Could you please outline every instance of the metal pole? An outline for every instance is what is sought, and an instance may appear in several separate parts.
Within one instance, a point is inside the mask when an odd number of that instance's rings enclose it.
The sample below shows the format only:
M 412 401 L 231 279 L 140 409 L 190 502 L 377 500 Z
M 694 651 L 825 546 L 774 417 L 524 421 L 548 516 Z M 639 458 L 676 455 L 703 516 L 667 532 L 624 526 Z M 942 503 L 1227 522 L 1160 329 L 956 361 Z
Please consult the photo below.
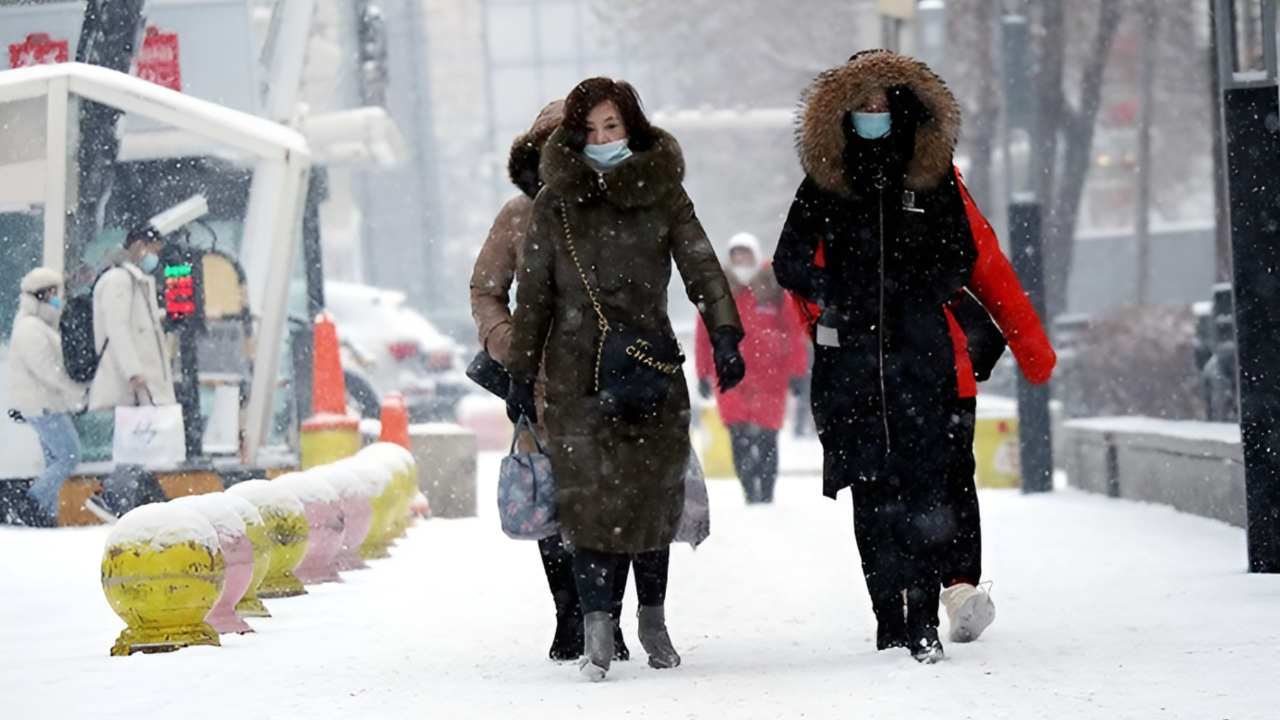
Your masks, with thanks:
M 1053 490 L 1053 468 L 1050 402 L 1050 388 L 1048 384 L 1034 385 L 1019 373 L 1017 388 L 1017 400 L 1019 419 L 1019 445 L 1021 465 L 1022 489 L 1024 493 L 1047 492 Z M 1009 205 L 1011 261 L 1023 287 L 1040 317 L 1045 317 L 1045 297 L 1040 209 L 1033 196 L 1021 196 Z
M 1241 435 L 1245 469 L 1248 556 L 1250 572 L 1280 573 L 1280 453 L 1280 367 L 1274 359 L 1280 354 L 1280 313 L 1275 312 L 1276 297 L 1280 292 L 1280 171 L 1275 160 L 1280 154 L 1280 99 L 1277 95 L 1274 0 L 1262 0 L 1263 68 L 1238 68 L 1230 35 L 1235 35 L 1234 2 L 1215 0 L 1220 76 L 1223 92 L 1223 111 L 1233 266 L 1233 284 Z
M 1006 185 L 1008 196 L 1009 243 L 1012 264 L 1029 299 L 1041 318 L 1045 321 L 1045 293 L 1040 206 L 1034 192 L 1031 172 L 1017 174 L 1011 158 L 1010 134 L 1019 129 L 1034 138 L 1034 125 L 1029 24 L 1024 16 L 1010 14 L 1003 17 L 1001 42 L 1005 103 L 1005 127 Z M 1022 489 L 1024 493 L 1047 492 L 1053 489 L 1052 437 L 1049 384 L 1035 386 L 1019 374 L 1017 392 Z M 1019 178 L 1024 187 L 1019 189 Z

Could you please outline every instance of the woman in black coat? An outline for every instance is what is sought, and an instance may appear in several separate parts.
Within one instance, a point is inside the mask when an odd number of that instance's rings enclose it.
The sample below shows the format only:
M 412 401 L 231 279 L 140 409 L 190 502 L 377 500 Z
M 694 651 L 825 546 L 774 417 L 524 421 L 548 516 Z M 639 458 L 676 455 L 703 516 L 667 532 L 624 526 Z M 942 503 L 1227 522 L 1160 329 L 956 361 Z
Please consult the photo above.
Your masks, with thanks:
M 944 478 L 956 453 L 971 452 L 960 429 L 971 411 L 959 402 L 955 353 L 944 305 L 971 278 L 977 254 L 952 166 L 952 153 L 959 128 L 959 108 L 941 80 L 922 63 L 885 50 L 863 52 L 820 76 L 806 93 L 797 144 L 806 176 L 797 193 L 778 244 L 774 264 L 779 284 L 822 308 L 816 332 L 812 392 L 814 416 L 824 448 L 824 494 L 834 498 L 839 488 L 852 488 L 855 532 L 878 627 L 877 648 L 908 647 L 921 662 L 937 662 L 944 654 L 937 634 L 941 552 L 956 535 L 956 512 Z

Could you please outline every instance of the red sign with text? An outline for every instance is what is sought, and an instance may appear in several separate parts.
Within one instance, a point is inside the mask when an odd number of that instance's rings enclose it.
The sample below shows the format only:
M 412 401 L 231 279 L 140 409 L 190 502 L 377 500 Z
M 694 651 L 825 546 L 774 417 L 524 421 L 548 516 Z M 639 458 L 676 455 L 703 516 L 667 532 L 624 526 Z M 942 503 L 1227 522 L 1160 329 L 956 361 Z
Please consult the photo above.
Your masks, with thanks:
M 67 40 L 52 40 L 47 33 L 35 33 L 27 35 L 24 42 L 9 45 L 10 68 L 16 68 L 47 64 L 63 63 L 69 60 L 69 44 Z
M 178 34 L 162 32 L 158 26 L 148 26 L 136 64 L 136 74 L 139 78 L 170 89 L 181 92 L 182 88 L 179 61 Z

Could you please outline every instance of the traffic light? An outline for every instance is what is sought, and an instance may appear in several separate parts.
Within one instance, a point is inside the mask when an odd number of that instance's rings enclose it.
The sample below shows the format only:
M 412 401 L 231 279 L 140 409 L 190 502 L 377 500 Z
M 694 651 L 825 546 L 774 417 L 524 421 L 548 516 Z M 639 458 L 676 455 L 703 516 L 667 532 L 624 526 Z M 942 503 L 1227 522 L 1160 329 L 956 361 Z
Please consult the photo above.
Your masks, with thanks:
M 166 265 L 164 273 L 165 279 L 165 301 L 168 318 L 172 320 L 181 320 L 185 319 L 195 312 L 194 280 L 192 276 L 192 266 L 188 264 Z

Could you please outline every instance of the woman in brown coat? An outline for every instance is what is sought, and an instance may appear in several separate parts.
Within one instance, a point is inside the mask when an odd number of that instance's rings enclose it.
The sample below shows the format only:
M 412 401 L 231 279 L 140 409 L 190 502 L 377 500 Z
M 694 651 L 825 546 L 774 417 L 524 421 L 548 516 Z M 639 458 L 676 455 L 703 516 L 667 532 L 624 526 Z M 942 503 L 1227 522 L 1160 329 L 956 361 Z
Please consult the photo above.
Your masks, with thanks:
M 512 376 L 507 412 L 515 418 L 536 414 L 533 386 L 540 369 L 545 372 L 545 420 L 551 440 L 549 451 L 557 487 L 557 510 L 566 542 L 575 549 L 574 564 L 585 627 L 584 675 L 602 680 L 611 662 L 613 634 L 609 592 L 620 559 L 632 558 L 639 602 L 639 636 L 653 668 L 675 667 L 681 661 L 668 636 L 663 616 L 669 551 L 683 508 L 683 476 L 689 454 L 689 398 L 677 362 L 664 403 L 656 414 L 641 419 L 613 417 L 596 391 L 598 353 L 603 345 L 600 316 L 639 330 L 672 335 L 665 305 L 673 260 L 713 339 L 720 383 L 728 388 L 742 380 L 745 366 L 736 346 L 743 333 L 728 283 L 682 186 L 684 164 L 678 144 L 668 133 L 648 125 L 633 87 L 625 83 L 595 77 L 580 84 L 566 98 L 565 119 L 543 148 L 540 170 L 545 186 L 535 201 L 518 282 L 514 332 L 508 367 Z
M 508 176 L 522 192 L 503 205 L 476 260 L 470 284 L 471 309 L 482 348 L 504 368 L 508 362 L 513 328 L 509 293 L 522 257 L 525 239 L 536 196 L 543 185 L 538 167 L 542 149 L 548 137 L 563 119 L 564 101 L 556 100 L 542 110 L 529 130 L 514 139 L 509 155 Z M 557 625 L 549 656 L 556 661 L 577 660 L 583 653 L 583 619 L 572 567 L 572 555 L 558 534 L 538 541 L 543 566 L 555 606 Z M 619 626 L 629 563 L 619 565 L 614 582 L 611 612 L 615 625 L 614 660 L 626 660 L 630 657 Z M 521 448 L 532 451 L 532 441 L 525 436 Z M 539 434 L 546 438 L 545 428 L 539 427 Z

